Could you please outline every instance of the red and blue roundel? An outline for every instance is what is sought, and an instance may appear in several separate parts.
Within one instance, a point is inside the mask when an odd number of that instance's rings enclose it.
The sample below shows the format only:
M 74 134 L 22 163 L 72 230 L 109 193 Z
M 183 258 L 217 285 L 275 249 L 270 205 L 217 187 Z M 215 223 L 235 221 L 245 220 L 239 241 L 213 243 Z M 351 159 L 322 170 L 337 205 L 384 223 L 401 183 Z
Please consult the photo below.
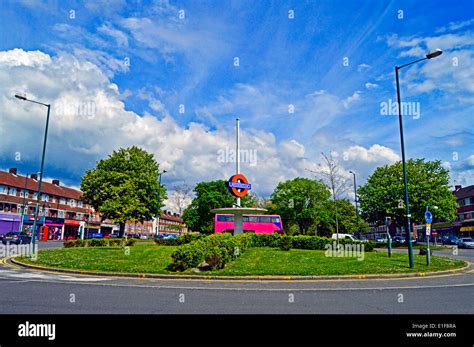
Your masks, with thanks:
M 251 184 L 248 183 L 248 181 L 244 175 L 240 174 L 236 174 L 236 175 L 231 176 L 227 183 L 228 186 L 227 186 L 231 194 L 235 196 L 240 198 L 245 196 L 251 188 Z

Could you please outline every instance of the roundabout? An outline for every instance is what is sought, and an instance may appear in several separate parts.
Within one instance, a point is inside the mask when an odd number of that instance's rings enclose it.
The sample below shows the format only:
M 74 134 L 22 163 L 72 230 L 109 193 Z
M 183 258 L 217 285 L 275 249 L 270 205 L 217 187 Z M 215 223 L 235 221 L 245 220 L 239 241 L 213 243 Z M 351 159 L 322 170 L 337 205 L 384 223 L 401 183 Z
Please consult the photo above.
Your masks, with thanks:
M 474 285 L 474 271 L 472 265 L 458 272 L 419 277 L 367 278 L 363 279 L 353 278 L 293 280 L 283 279 L 276 281 L 261 280 L 223 279 L 218 281 L 210 279 L 129 278 L 106 276 L 93 276 L 86 274 L 70 274 L 24 268 L 3 260 L 0 266 L 0 287 L 7 293 L 15 293 L 15 304 L 5 296 L 0 297 L 0 303 L 5 313 L 187 313 L 321 313 L 334 314 L 351 313 L 377 313 L 388 314 L 421 313 L 443 314 L 450 313 L 473 313 L 472 305 L 465 303 L 470 302 Z M 472 259 L 472 252 L 468 250 L 455 257 L 468 261 Z M 73 295 L 75 302 L 69 301 Z

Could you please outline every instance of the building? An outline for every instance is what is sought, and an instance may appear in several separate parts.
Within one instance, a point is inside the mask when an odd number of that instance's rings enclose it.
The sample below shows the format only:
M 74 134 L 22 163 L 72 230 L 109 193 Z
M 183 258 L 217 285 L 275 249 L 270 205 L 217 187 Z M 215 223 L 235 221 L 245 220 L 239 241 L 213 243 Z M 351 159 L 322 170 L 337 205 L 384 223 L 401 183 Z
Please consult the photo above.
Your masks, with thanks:
M 461 185 L 456 185 L 453 193 L 456 197 L 457 202 L 459 206 L 458 211 L 458 229 L 460 236 L 474 236 L 474 184 L 463 188 Z
M 92 207 L 81 200 L 82 191 L 61 185 L 59 179 L 49 182 L 43 181 L 37 223 L 37 234 L 39 240 L 64 240 L 80 238 L 91 238 L 93 234 L 100 234 L 104 236 L 109 234 L 118 232 L 119 228 L 118 224 L 108 219 L 102 220 L 100 214 L 94 211 Z M 0 171 L 0 235 L 13 231 L 24 230 L 31 233 L 33 225 L 37 200 L 38 176 L 34 174 L 23 176 L 19 175 L 16 168 L 12 168 L 7 172 Z M 125 227 L 126 234 L 134 234 L 152 236 L 158 232 L 158 225 L 160 233 L 172 233 L 179 234 L 187 232 L 187 228 L 180 216 L 167 211 L 162 211 L 160 218 L 140 223 L 126 222 Z
M 45 240 L 73 239 L 83 236 L 83 233 L 93 230 L 97 230 L 100 226 L 100 216 L 87 204 L 81 200 L 82 193 L 78 190 L 60 185 L 60 180 L 52 180 L 52 182 L 43 181 L 37 223 L 37 231 L 38 239 Z M 0 171 L 0 234 L 5 234 L 5 232 L 23 230 L 32 232 L 37 200 L 37 192 L 39 183 L 37 174 L 22 176 L 18 174 L 16 168 L 12 168 L 7 172 Z
M 162 211 L 159 219 L 155 220 L 155 232 L 157 229 L 159 233 L 176 234 L 180 234 L 188 232 L 187 227 L 183 220 L 179 214 L 164 210 Z

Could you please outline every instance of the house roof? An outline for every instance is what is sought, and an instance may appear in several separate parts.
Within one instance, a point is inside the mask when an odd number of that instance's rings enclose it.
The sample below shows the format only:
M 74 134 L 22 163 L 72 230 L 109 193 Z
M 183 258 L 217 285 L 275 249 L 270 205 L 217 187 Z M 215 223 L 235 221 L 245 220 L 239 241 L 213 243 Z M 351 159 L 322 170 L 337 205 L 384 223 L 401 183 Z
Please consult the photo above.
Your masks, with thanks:
M 48 194 L 71 199 L 80 200 L 83 193 L 79 190 L 62 186 L 59 186 L 43 180 L 42 187 L 42 193 Z M 0 185 L 5 185 L 15 187 L 19 189 L 25 189 L 25 176 L 17 175 L 8 172 L 0 171 Z M 39 182 L 30 178 L 26 179 L 26 189 L 33 191 L 37 191 L 38 189 Z
M 474 185 L 471 185 L 466 187 L 460 188 L 454 191 L 453 193 L 456 197 L 458 199 L 463 199 L 469 197 L 474 197 Z

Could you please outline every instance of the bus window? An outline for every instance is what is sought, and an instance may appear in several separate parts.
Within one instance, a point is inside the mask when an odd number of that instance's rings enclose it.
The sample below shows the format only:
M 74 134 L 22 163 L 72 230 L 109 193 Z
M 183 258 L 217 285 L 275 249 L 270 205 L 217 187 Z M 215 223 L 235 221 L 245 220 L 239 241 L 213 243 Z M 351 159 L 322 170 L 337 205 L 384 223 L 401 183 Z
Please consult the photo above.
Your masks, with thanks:
M 249 222 L 249 217 L 247 216 L 243 216 L 243 222 Z
M 271 217 L 271 222 L 275 223 L 279 223 L 280 221 L 279 217 Z
M 233 216 L 219 215 L 217 217 L 217 221 L 220 222 L 233 222 L 234 219 Z
M 270 223 L 271 221 L 271 217 L 265 216 L 260 216 L 259 218 L 259 222 L 264 223 Z
M 248 219 L 249 222 L 258 222 L 258 217 L 256 216 L 249 216 Z

